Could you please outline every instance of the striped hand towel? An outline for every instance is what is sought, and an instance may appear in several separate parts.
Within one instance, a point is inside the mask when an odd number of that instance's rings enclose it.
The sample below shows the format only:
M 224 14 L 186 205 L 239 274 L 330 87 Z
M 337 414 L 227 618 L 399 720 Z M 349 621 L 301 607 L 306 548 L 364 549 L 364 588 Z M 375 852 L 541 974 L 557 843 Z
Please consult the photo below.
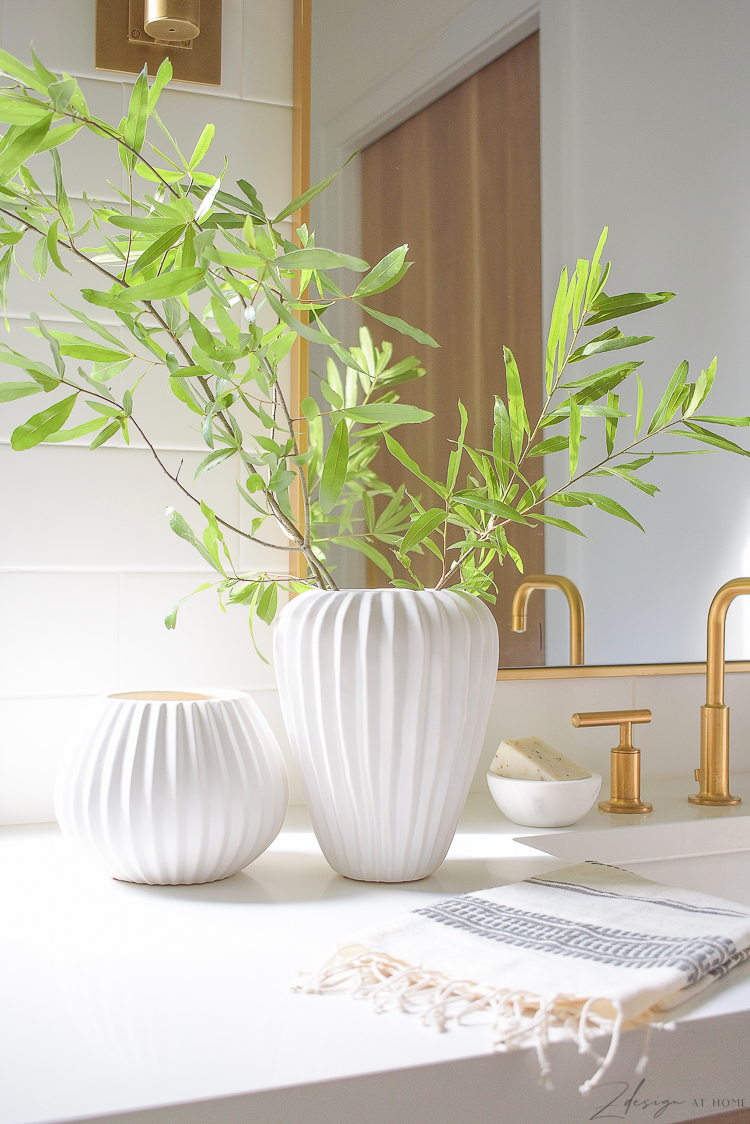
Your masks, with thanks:
M 543 1082 L 549 1086 L 548 1033 L 555 1028 L 576 1041 L 580 1052 L 596 1058 L 595 1074 L 579 1088 L 585 1094 L 598 1083 L 614 1059 L 623 1026 L 661 1025 L 658 1014 L 688 999 L 750 957 L 750 908 L 710 896 L 664 886 L 615 867 L 588 862 L 508 885 L 450 898 L 410 913 L 343 946 L 320 970 L 296 987 L 305 993 L 348 992 L 357 998 L 370 998 L 380 1011 L 396 1008 L 421 1015 L 424 1023 L 443 1029 L 481 1011 L 491 1025 L 495 1048 L 503 1051 L 530 1044 L 536 1047 Z M 609 1049 L 602 1057 L 594 1050 L 591 1039 L 610 1033 Z M 645 1042 L 639 1073 L 647 1061 Z

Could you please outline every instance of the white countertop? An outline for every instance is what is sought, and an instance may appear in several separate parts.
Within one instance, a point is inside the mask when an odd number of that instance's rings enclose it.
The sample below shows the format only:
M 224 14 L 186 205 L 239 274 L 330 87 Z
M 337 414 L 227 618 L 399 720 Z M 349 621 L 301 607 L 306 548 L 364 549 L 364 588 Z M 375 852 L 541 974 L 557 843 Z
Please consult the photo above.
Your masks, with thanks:
M 323 859 L 302 808 L 292 808 L 285 829 L 272 847 L 246 870 L 223 882 L 194 887 L 148 887 L 116 882 L 48 825 L 0 828 L 0 878 L 3 924 L 0 928 L 0 1124 L 34 1124 L 126 1113 L 165 1104 L 182 1107 L 146 1112 L 137 1119 L 180 1123 L 252 1120 L 254 1124 L 353 1121 L 351 1104 L 359 1104 L 358 1119 L 388 1124 L 455 1119 L 456 1107 L 441 1109 L 469 1080 L 476 1115 L 464 1110 L 460 1124 L 487 1118 L 480 1099 L 503 1092 L 491 1123 L 528 1124 L 535 1120 L 574 1124 L 589 1119 L 599 1105 L 583 1101 L 574 1088 L 592 1065 L 567 1045 L 557 1047 L 558 1092 L 539 1091 L 530 1052 L 493 1056 L 486 1028 L 472 1025 L 440 1034 L 397 1012 L 376 1016 L 369 1005 L 343 996 L 306 996 L 290 991 L 297 971 L 314 968 L 361 929 L 445 896 L 514 881 L 568 864 L 513 840 L 522 830 L 502 818 L 488 797 L 472 797 L 449 857 L 436 874 L 423 882 L 388 886 L 352 882 L 335 874 Z M 661 1034 L 646 1078 L 666 1098 L 710 1101 L 669 1107 L 658 1119 L 673 1122 L 721 1111 L 710 1099 L 750 1100 L 750 1083 L 732 1061 L 750 1022 L 750 964 L 734 971 L 701 999 L 676 1011 L 683 1050 L 675 1052 L 678 1035 Z M 750 852 L 640 864 L 633 869 L 657 880 L 688 885 L 750 904 Z M 684 1067 L 686 1042 L 719 1043 L 725 1070 Z M 408 1115 L 387 1115 L 388 1096 L 403 1106 L 428 1073 L 433 1076 Z M 626 1044 L 616 1077 L 629 1081 L 638 1047 Z M 236 1097 L 210 1106 L 188 1103 Z

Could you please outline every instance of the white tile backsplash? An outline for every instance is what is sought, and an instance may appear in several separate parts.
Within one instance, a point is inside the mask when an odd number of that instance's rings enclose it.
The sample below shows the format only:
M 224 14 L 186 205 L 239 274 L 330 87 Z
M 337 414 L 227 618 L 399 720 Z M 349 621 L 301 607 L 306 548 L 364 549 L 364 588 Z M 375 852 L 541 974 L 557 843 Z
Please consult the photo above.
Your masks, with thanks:
M 165 512 L 168 504 L 176 507 L 200 536 L 206 524 L 197 506 L 185 497 L 157 465 L 150 452 L 135 449 L 103 447 L 91 453 L 87 448 L 43 445 L 24 452 L 15 452 L 7 445 L 0 445 L 0 473 L 5 484 L 0 494 L 0 520 L 6 532 L 0 539 L 0 567 L 18 569 L 44 567 L 129 569 L 133 567 L 182 570 L 203 565 L 194 549 L 170 530 Z M 239 515 L 240 500 L 231 466 L 222 465 L 201 477 L 194 487 L 197 494 L 235 526 Z M 198 452 L 163 452 L 163 461 L 175 472 L 182 460 L 181 476 L 192 489 L 192 475 L 202 456 Z M 231 551 L 238 556 L 237 538 L 227 531 Z
M 53 795 L 54 779 L 59 762 L 65 752 L 85 734 L 91 698 L 70 696 L 59 698 L 21 698 L 0 700 L 0 823 L 23 823 L 48 822 L 54 819 Z
M 644 780 L 655 777 L 685 776 L 686 792 L 695 791 L 693 771 L 700 763 L 700 707 L 705 701 L 705 675 L 655 675 L 647 676 L 498 682 L 480 763 L 471 791 L 486 791 L 485 774 L 500 741 L 505 738 L 537 735 L 578 763 L 603 775 L 605 791 L 608 785 L 610 749 L 619 743 L 619 726 L 577 729 L 571 725 L 571 715 L 578 711 L 608 711 L 622 709 L 651 709 L 652 722 L 633 726 L 633 742 L 641 751 L 641 772 Z M 726 675 L 726 699 L 730 709 L 730 765 L 733 770 L 750 770 L 750 674 L 732 673 Z
M 660 776 L 684 777 L 685 796 L 696 789 L 692 776 L 698 753 L 697 733 L 686 741 L 686 728 L 695 724 L 703 697 L 703 676 L 652 677 L 632 679 L 552 680 L 498 683 L 482 756 L 472 786 L 472 792 L 486 792 L 485 772 L 501 738 L 535 733 L 604 778 L 603 793 L 608 792 L 609 750 L 617 741 L 618 727 L 577 730 L 570 725 L 570 714 L 579 709 L 604 710 L 646 705 L 654 712 L 653 724 L 636 727 L 635 743 L 642 748 L 643 796 L 649 798 L 649 778 Z M 77 683 L 82 690 L 125 690 L 145 687 L 190 687 L 233 686 L 247 690 L 266 716 L 284 752 L 290 779 L 290 803 L 303 803 L 302 785 L 291 757 L 271 668 L 258 663 L 249 640 L 244 613 L 230 613 L 217 624 L 212 594 L 200 595 L 183 606 L 176 631 L 167 633 L 161 620 L 176 599 L 200 583 L 202 574 L 126 575 L 121 579 L 119 619 L 121 663 L 116 679 L 92 688 L 93 679 L 83 666 Z M 60 755 L 85 727 L 88 699 L 84 693 L 76 696 L 0 698 L 0 823 L 39 822 L 52 818 L 53 781 Z M 744 700 L 750 695 L 750 674 L 733 674 L 727 677 L 727 697 L 732 705 L 731 762 L 733 771 L 750 769 L 746 732 L 749 718 Z M 269 641 L 262 625 L 258 637 L 264 646 Z M 56 584 L 50 594 L 57 598 L 61 587 Z M 37 618 L 28 627 L 39 628 Z
M 93 133 L 83 126 L 74 137 L 59 148 L 59 152 L 67 193 L 72 198 L 82 198 L 84 190 L 89 198 L 116 201 L 118 197 L 109 182 L 124 191 L 127 179 L 119 156 L 117 144 Z M 117 127 L 123 114 L 123 85 L 116 75 L 110 75 L 109 80 L 95 79 L 82 79 L 79 84 L 91 114 Z M 29 166 L 39 186 L 54 197 L 54 185 L 52 159 L 49 151 L 33 157 L 29 162 Z
M 4 573 L 0 574 L 0 620 L 2 624 L 3 643 L 0 649 L 0 698 L 14 697 L 82 695 L 109 691 L 117 681 L 119 656 L 117 623 L 119 589 L 117 575 L 82 573 Z
M 236 178 L 244 178 L 254 186 L 267 212 L 272 215 L 281 211 L 291 199 L 291 144 L 292 110 L 287 107 L 236 100 L 207 99 L 201 94 L 191 91 L 167 88 L 160 99 L 159 112 L 166 126 L 189 157 L 206 123 L 214 123 L 216 131 L 212 146 L 200 169 L 215 175 L 222 173 L 224 157 L 228 156 L 228 166 L 224 181 L 225 189 L 234 194 Z
M 4 0 L 2 7 L 2 47 L 31 66 L 30 47 L 31 42 L 38 56 L 47 68 L 57 73 L 64 71 L 75 76 L 99 77 L 94 65 L 95 45 L 95 0 L 74 0 L 64 3 L 47 0 Z
M 175 630 L 167 630 L 163 619 L 177 601 L 211 579 L 210 575 L 197 572 L 173 574 L 126 573 L 121 576 L 119 629 L 120 633 L 120 690 L 193 688 L 241 688 L 249 683 L 258 688 L 274 686 L 272 667 L 263 663 L 255 653 L 249 630 L 247 610 L 237 605 L 222 613 L 218 606 L 216 592 L 209 590 L 189 599 L 180 607 Z M 259 622 L 256 628 L 256 638 L 263 653 L 270 659 L 270 639 L 268 627 Z

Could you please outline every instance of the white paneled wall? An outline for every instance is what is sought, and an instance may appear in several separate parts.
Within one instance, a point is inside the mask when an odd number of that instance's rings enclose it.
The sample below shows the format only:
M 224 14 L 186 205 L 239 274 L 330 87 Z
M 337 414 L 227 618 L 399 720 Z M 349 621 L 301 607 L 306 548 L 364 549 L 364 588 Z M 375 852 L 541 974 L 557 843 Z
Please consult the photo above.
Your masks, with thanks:
M 92 695 L 147 686 L 221 686 L 251 689 L 274 720 L 273 670 L 255 654 L 243 610 L 220 613 L 214 594 L 205 594 L 182 606 L 176 631 L 167 631 L 162 620 L 176 601 L 210 578 L 197 554 L 170 531 L 163 512 L 172 503 L 189 518 L 194 514 L 139 439 L 128 449 L 121 440 L 91 454 L 84 439 L 70 445 L 44 445 L 22 454 L 10 450 L 10 431 L 33 412 L 28 399 L 0 407 L 0 824 L 52 819 L 52 780 L 59 754 L 76 731 Z M 267 209 L 279 211 L 291 196 L 292 84 L 292 0 L 223 0 L 223 83 L 218 89 L 177 83 L 161 96 L 160 115 L 183 147 L 190 151 L 207 121 L 216 124 L 216 139 L 204 170 L 219 172 L 228 156 L 228 180 L 242 176 L 255 185 Z M 134 78 L 94 70 L 94 0 L 0 0 L 0 45 L 27 61 L 30 41 L 47 67 L 77 76 L 93 113 L 116 124 L 126 111 Z M 41 283 L 14 276 L 9 295 L 9 336 L 0 325 L 0 338 L 11 346 L 49 361 L 47 345 L 25 332 L 31 310 L 40 313 L 54 330 L 70 330 L 71 316 L 49 296 L 50 286 L 64 303 L 83 306 L 76 287 L 97 283 L 82 266 L 72 279 L 52 270 Z M 166 462 L 190 480 L 203 446 L 191 416 L 159 382 L 149 383 L 137 412 Z M 60 152 L 75 209 L 83 208 L 82 194 L 115 201 L 114 186 L 123 188 L 123 171 L 116 150 L 84 130 Z M 219 471 L 202 478 L 200 493 L 232 521 L 241 518 L 233 474 Z M 243 567 L 279 567 L 280 553 L 242 548 Z M 43 188 L 51 182 L 51 161 L 46 154 L 35 159 L 34 172 Z M 262 648 L 270 649 L 268 631 L 261 623 L 256 631 Z M 117 331 L 118 321 L 103 309 L 101 319 Z M 5 367 L 0 378 L 18 378 L 18 372 Z

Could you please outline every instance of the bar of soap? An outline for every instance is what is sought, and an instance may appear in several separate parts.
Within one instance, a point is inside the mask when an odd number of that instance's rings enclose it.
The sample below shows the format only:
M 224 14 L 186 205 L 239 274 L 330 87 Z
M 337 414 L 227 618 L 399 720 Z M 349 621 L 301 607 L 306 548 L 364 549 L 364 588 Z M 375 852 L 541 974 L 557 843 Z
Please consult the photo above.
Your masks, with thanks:
M 590 777 L 591 773 L 573 762 L 564 755 L 547 744 L 540 737 L 533 736 L 503 741 L 498 748 L 489 771 L 500 776 L 523 780 L 560 781 L 584 779 Z

